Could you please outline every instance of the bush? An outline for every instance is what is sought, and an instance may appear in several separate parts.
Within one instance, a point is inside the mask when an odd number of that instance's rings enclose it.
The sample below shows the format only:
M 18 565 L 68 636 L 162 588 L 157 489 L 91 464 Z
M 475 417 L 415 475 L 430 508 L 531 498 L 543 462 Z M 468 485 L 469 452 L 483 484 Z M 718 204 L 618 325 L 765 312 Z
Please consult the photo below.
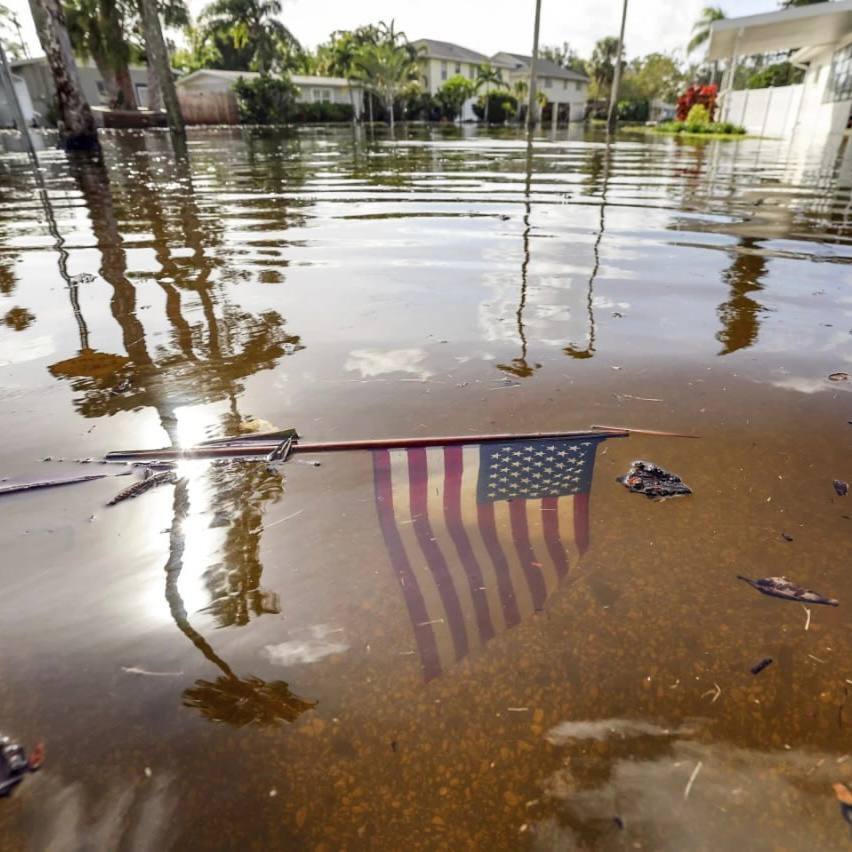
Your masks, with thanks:
M 292 117 L 297 93 L 297 89 L 288 77 L 273 78 L 266 74 L 254 79 L 239 78 L 234 86 L 241 123 L 266 125 L 287 123 Z
M 697 122 L 675 120 L 663 122 L 656 128 L 660 132 L 678 134 L 684 133 L 699 134 L 743 135 L 747 132 L 744 127 L 728 122 Z
M 473 107 L 474 113 L 479 120 L 484 120 L 486 97 L 488 102 L 488 117 L 489 123 L 504 123 L 517 115 L 518 109 L 518 100 L 508 92 L 502 91 L 493 91 L 479 97 Z
M 474 84 L 463 76 L 456 74 L 448 79 L 437 91 L 436 98 L 442 109 L 444 117 L 452 121 L 459 115 L 465 102 L 474 94 Z
M 345 103 L 319 102 L 295 103 L 291 119 L 296 122 L 320 123 L 349 122 L 353 117 L 353 109 L 351 104 Z
M 707 108 L 708 120 L 712 122 L 715 112 L 717 91 L 717 87 L 713 84 L 704 86 L 692 85 L 678 98 L 676 117 L 678 121 L 686 121 L 693 106 L 699 104 Z
M 690 109 L 685 121 L 689 125 L 702 125 L 709 124 L 711 120 L 707 108 L 701 104 L 695 104 Z
M 645 99 L 620 100 L 617 105 L 617 114 L 620 121 L 644 122 L 648 120 L 650 115 L 650 107 L 649 102 Z

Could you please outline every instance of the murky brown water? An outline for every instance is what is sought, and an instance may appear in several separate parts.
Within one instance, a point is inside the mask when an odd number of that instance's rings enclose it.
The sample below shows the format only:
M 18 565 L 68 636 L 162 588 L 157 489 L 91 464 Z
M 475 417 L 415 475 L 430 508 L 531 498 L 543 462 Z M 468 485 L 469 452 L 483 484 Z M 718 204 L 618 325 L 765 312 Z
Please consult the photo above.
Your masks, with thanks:
M 624 136 L 611 148 L 583 136 L 537 140 L 531 155 L 520 138 L 413 132 L 394 143 L 315 129 L 294 133 L 192 132 L 187 161 L 174 159 L 164 135 L 107 135 L 104 165 L 43 151 L 43 194 L 21 154 L 0 156 L 0 473 L 11 481 L 93 470 L 67 461 L 120 448 L 185 444 L 230 432 L 246 416 L 300 429 L 304 440 L 580 429 L 604 423 L 690 433 L 700 440 L 634 436 L 590 446 L 510 446 L 533 471 L 538 451 L 553 468 L 574 452 L 573 484 L 485 493 L 481 483 L 501 466 L 484 451 L 325 455 L 319 468 L 293 458 L 279 473 L 260 463 L 182 463 L 183 480 L 107 510 L 104 504 L 129 479 L 110 479 L 0 499 L 0 729 L 29 745 L 44 738 L 48 762 L 0 803 L 0 846 L 5 849 L 213 848 L 842 849 L 851 841 L 831 784 L 852 781 L 851 497 L 836 496 L 832 479 L 852 480 L 852 383 L 826 380 L 852 363 L 852 149 L 799 152 L 772 140 L 700 145 Z M 682 475 L 695 494 L 661 504 L 629 493 L 614 481 L 634 458 L 649 458 Z M 760 596 L 735 575 L 783 575 L 842 602 L 835 608 L 801 605 Z M 749 669 L 766 656 L 775 662 L 757 676 Z

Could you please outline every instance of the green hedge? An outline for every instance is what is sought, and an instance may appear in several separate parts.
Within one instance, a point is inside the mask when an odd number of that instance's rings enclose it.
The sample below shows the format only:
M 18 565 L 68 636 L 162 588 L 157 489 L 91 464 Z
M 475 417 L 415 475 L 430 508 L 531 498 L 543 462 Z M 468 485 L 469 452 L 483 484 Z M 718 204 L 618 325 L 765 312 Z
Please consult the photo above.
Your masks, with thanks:
M 679 121 L 667 121 L 659 124 L 656 129 L 659 132 L 678 134 L 684 133 L 697 134 L 743 135 L 747 132 L 745 128 L 729 122 L 701 122 Z
M 311 103 L 296 103 L 292 116 L 292 121 L 313 123 L 330 122 L 350 122 L 353 117 L 353 109 L 351 104 L 343 103 L 313 102 Z

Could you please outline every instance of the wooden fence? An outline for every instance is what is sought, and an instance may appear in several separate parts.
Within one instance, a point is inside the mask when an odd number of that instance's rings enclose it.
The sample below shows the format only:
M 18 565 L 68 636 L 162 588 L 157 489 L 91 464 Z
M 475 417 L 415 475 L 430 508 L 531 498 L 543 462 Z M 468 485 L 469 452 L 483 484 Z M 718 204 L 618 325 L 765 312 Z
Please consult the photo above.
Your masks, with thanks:
M 178 96 L 181 109 L 185 122 L 191 125 L 210 125 L 223 124 L 234 125 L 239 124 L 239 117 L 236 99 L 232 92 L 194 92 L 182 91 L 178 89 Z

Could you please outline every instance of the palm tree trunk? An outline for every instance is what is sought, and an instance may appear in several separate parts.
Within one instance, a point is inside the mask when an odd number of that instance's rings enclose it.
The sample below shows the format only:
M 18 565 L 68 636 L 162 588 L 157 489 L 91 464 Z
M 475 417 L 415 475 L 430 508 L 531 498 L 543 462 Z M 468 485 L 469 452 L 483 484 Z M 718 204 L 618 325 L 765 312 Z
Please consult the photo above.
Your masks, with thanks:
M 55 84 L 60 125 L 60 139 L 66 148 L 74 150 L 90 150 L 100 148 L 92 112 L 83 92 L 65 23 L 64 15 L 58 0 L 30 0 L 30 6 L 42 48 L 45 54 Z
M 622 14 L 620 32 L 618 40 L 615 70 L 610 96 L 610 101 L 608 114 L 607 127 L 608 133 L 614 130 L 617 119 L 617 113 L 616 109 L 620 85 L 622 70 L 622 59 L 626 19 L 628 0 L 623 0 Z
M 115 78 L 120 95 L 120 108 L 127 110 L 137 110 L 138 106 L 135 90 L 129 68 L 127 63 L 120 63 L 115 73 Z
M 368 102 L 369 120 L 371 127 L 374 121 L 373 108 L 373 100 L 372 91 L 368 93 Z
M 390 130 L 393 131 L 394 129 L 394 122 L 395 118 L 394 113 L 394 101 L 392 95 L 388 100 L 388 107 L 390 119 Z
M 541 4 L 541 0 L 536 0 L 536 4 L 534 24 L 534 34 L 533 47 L 530 65 L 529 96 L 527 115 L 527 127 L 530 131 L 535 127 L 537 106 L 536 95 L 536 85 L 537 81 L 536 72 L 536 64 L 538 56 Z
M 110 107 L 114 107 L 118 102 L 118 87 L 116 82 L 115 73 L 108 60 L 100 51 L 93 51 L 92 56 L 106 91 L 107 103 Z
M 169 127 L 172 132 L 180 136 L 185 136 L 185 126 L 177 96 L 161 25 L 156 0 L 139 0 L 142 19 L 148 65 L 156 76 L 167 114 Z
M 163 109 L 162 96 L 157 76 L 151 65 L 147 65 L 147 109 L 152 110 L 159 111 Z
M 485 99 L 484 114 L 484 122 L 487 128 L 489 122 L 489 116 L 490 90 L 488 85 L 486 85 Z

